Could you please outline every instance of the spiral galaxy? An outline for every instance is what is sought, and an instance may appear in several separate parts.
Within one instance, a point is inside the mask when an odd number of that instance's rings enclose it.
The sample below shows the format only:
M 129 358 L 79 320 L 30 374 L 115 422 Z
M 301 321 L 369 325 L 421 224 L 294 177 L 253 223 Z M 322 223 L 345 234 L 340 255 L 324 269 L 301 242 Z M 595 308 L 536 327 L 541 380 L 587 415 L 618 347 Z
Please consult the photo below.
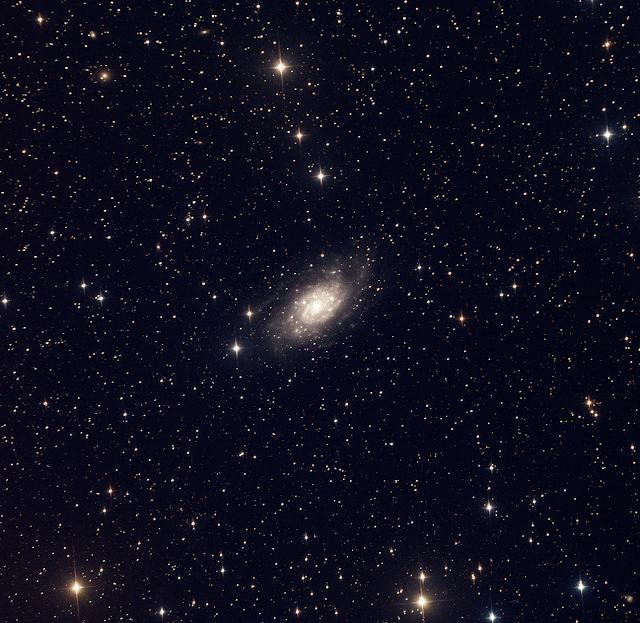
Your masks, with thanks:
M 362 306 L 364 292 L 367 286 L 369 271 L 368 263 L 351 259 L 347 262 L 337 262 L 329 267 L 323 268 L 311 267 L 302 274 L 296 274 L 287 285 L 283 287 L 274 304 L 266 326 L 266 333 L 273 341 L 276 348 L 282 348 L 300 346 L 322 346 L 331 343 L 333 338 L 348 321 L 354 320 Z

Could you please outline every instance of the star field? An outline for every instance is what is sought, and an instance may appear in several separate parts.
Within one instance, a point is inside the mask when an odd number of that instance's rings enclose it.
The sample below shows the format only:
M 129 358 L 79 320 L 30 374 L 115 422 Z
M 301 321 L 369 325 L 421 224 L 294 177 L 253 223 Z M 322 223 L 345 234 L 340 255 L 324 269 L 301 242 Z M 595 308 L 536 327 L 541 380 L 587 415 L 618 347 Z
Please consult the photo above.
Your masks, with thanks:
M 638 617 L 638 377 L 640 360 L 638 255 L 640 195 L 640 16 L 635 3 L 581 0 L 528 3 L 307 3 L 103 2 L 38 4 L 22 0 L 7 3 L 3 25 L 2 269 L 0 273 L 2 503 L 0 507 L 1 620 L 8 621 L 384 623 L 442 621 L 636 621 Z

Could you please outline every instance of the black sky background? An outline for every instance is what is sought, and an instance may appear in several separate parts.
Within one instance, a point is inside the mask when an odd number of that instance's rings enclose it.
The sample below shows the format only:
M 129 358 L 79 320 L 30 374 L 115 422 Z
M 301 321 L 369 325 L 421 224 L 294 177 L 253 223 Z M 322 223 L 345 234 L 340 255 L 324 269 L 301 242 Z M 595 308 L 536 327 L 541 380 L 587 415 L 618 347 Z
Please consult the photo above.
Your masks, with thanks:
M 556 621 L 637 620 L 638 528 L 638 273 L 640 16 L 634 2 L 542 2 L 254 3 L 172 2 L 10 3 L 3 21 L 1 194 L 4 205 L 0 291 L 4 351 L 0 389 L 3 489 L 0 513 L 1 619 L 8 621 L 484 621 Z M 276 348 L 268 327 L 292 291 L 340 266 L 359 300 L 341 324 L 328 322 L 323 338 L 296 344 L 283 335 Z M 365 259 L 368 269 L 359 281 L 346 269 Z

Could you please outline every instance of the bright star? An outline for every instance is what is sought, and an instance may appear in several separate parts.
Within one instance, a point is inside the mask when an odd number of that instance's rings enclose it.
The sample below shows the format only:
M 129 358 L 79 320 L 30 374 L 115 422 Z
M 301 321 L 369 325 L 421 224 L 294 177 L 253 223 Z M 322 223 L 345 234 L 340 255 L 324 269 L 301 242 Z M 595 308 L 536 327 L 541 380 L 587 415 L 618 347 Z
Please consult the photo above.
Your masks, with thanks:
M 81 590 L 82 587 L 76 580 L 72 587 L 76 594 Z

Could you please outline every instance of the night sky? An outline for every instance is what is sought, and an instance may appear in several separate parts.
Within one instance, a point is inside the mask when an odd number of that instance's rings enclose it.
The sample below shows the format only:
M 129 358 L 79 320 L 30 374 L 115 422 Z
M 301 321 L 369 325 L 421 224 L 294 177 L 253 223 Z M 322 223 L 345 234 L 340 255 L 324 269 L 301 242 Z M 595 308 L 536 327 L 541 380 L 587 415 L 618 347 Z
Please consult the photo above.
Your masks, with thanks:
M 3 204 L 0 281 L 1 373 L 0 621 L 95 622 L 349 623 L 638 621 L 639 527 L 638 487 L 640 312 L 640 9 L 632 1 L 340 2 L 82 1 L 41 3 L 23 0 L 3 6 L 0 192 Z

